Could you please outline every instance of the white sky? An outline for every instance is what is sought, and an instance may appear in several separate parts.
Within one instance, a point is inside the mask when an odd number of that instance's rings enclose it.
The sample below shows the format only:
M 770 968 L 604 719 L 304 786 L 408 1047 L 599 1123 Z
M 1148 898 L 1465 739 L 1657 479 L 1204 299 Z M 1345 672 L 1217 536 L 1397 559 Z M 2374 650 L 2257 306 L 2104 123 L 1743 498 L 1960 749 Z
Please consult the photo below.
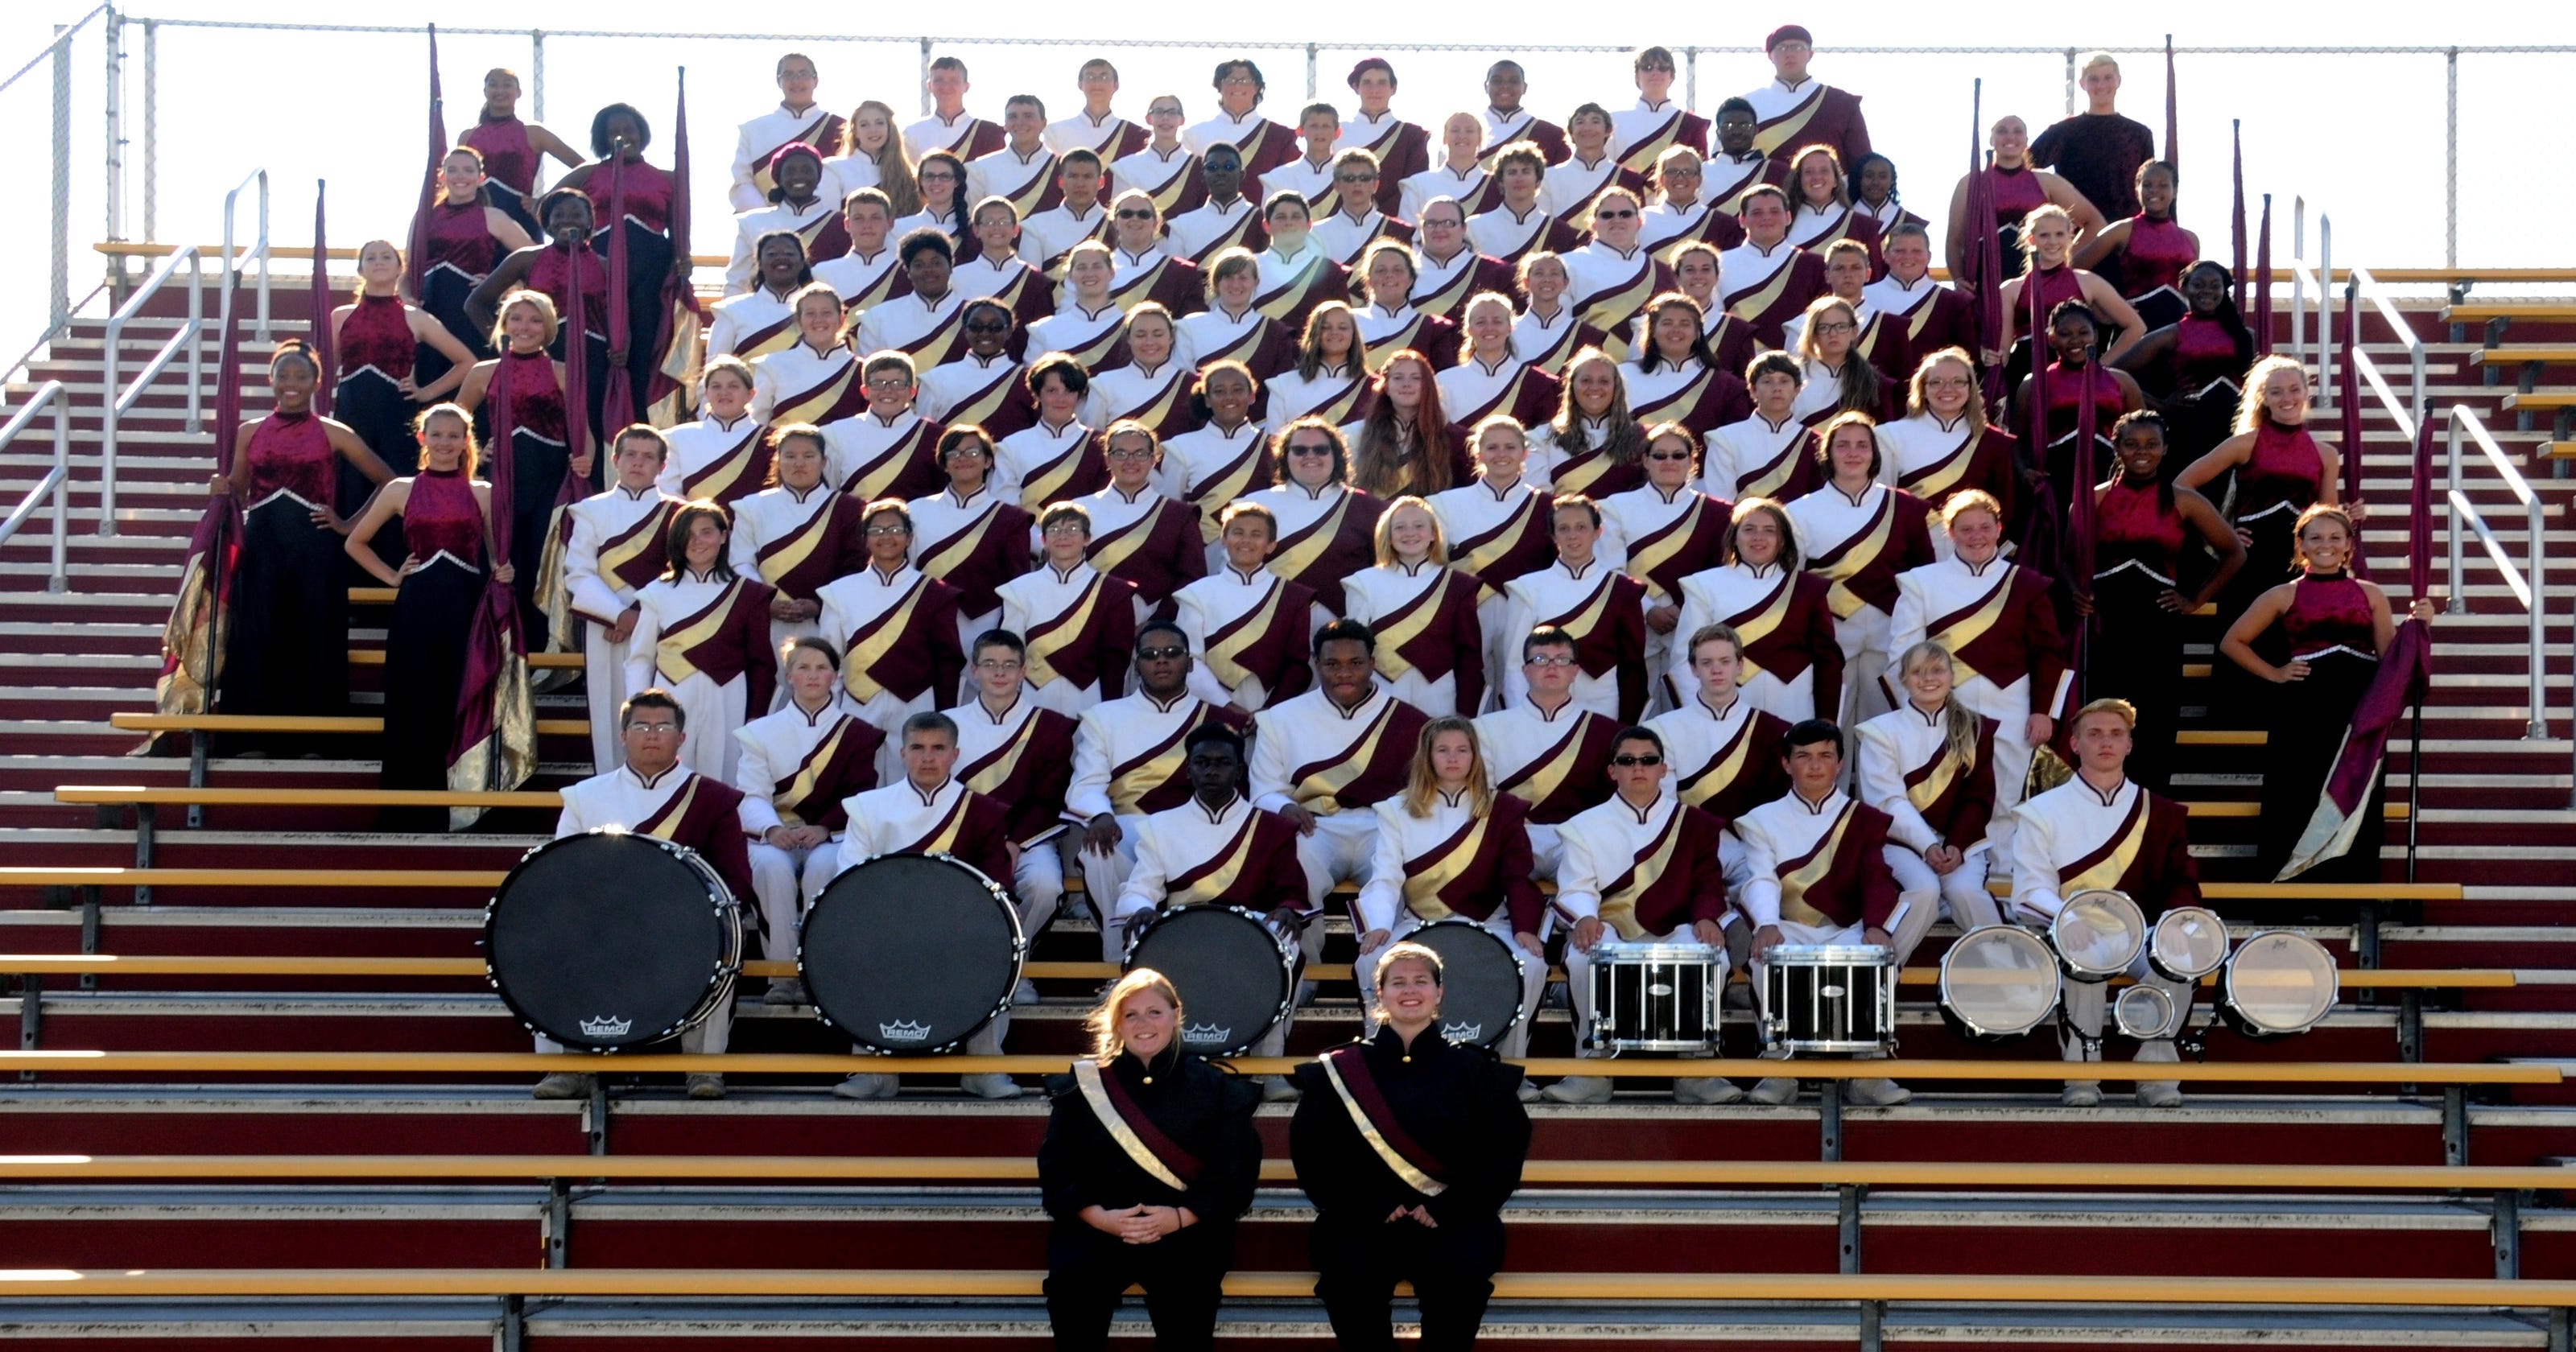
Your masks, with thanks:
M 1984 76 L 1986 117 L 2021 112 L 2036 129 L 2065 110 L 2063 56 L 1857 55 L 1836 46 L 2160 46 L 2167 24 L 2181 46 L 2576 44 L 2576 6 L 2520 0 L 2477 8 L 2475 26 L 2430 23 L 2422 6 L 2337 5 L 2330 27 L 2309 7 L 2172 0 L 2161 6 L 2072 7 L 2007 28 L 1983 5 L 1973 33 L 1939 21 L 1959 5 L 1856 3 L 1809 13 L 1676 6 L 1686 20 L 1658 28 L 1640 4 L 1606 7 L 1567 25 L 1564 5 L 1487 0 L 1477 31 L 1455 22 L 1460 6 L 1368 7 L 1368 33 L 1314 22 L 1325 6 L 1184 7 L 1212 42 L 1170 50 L 1091 42 L 1110 6 L 1018 5 L 924 9 L 913 28 L 988 39 L 950 47 L 974 72 L 970 107 L 993 116 L 1007 94 L 1036 92 L 1057 117 L 1078 106 L 1074 69 L 1095 52 L 1117 60 L 1124 78 L 1119 110 L 1135 117 L 1152 93 L 1177 92 L 1195 119 L 1212 107 L 1212 61 L 1241 49 L 1264 66 L 1272 115 L 1290 122 L 1305 93 L 1304 41 L 1376 41 L 1403 78 L 1396 111 L 1426 125 L 1480 100 L 1481 69 L 1509 43 L 1732 45 L 1700 58 L 1696 106 L 1701 110 L 1770 76 L 1755 48 L 1770 26 L 1793 16 L 1817 31 L 1817 75 L 1863 95 L 1875 146 L 1898 162 L 1905 200 L 1936 221 L 1969 152 L 1969 81 Z M 169 29 L 159 37 L 159 237 L 213 241 L 223 192 L 254 167 L 271 171 L 275 243 L 308 242 L 314 179 L 330 179 L 332 243 L 401 236 L 417 188 L 425 134 L 426 56 L 419 36 Z M 2275 264 L 2287 268 L 2290 198 L 2301 194 L 2337 213 L 2337 261 L 2393 266 L 2443 262 L 2444 62 L 2439 55 L 2182 57 L 2182 221 L 2225 255 L 2229 117 L 2243 119 L 2249 198 L 2275 194 Z M 634 101 L 656 125 L 652 159 L 667 164 L 674 65 L 689 66 L 699 253 L 720 252 L 727 237 L 720 193 L 736 122 L 775 103 L 770 64 L 784 43 L 705 34 L 709 15 L 780 29 L 805 8 L 685 5 L 645 0 L 614 8 L 493 0 L 359 7 L 266 0 L 144 0 L 135 15 L 244 22 L 440 22 L 451 27 L 615 26 L 674 37 L 547 40 L 545 120 L 577 144 L 600 103 Z M 2461 264 L 2569 266 L 2576 183 L 2525 162 L 2536 135 L 2563 135 L 2576 54 L 2461 57 Z M 910 117 L 919 104 L 917 43 L 810 39 L 827 105 L 843 110 L 876 96 Z M 74 56 L 73 295 L 97 280 L 86 245 L 103 235 L 100 52 L 93 27 Z M 0 295 L 0 347 L 35 336 L 42 307 L 47 183 L 30 175 L 0 217 L 0 250 L 24 281 Z M 1621 55 L 1520 52 L 1533 84 L 1528 103 L 1553 121 L 1587 98 L 1616 106 L 1634 98 Z M 446 34 L 441 42 L 450 134 L 471 123 L 485 67 L 532 67 L 527 39 Z M 13 69 L 82 9 L 59 1 L 0 14 L 0 73 Z M 13 144 L 46 153 L 50 97 L 42 70 L 0 95 L 0 120 Z M 142 236 L 142 34 L 129 24 L 127 235 Z M 2122 111 L 2161 130 L 2165 83 L 2160 57 L 2127 55 Z M 1346 47 L 1318 60 L 1318 95 L 1348 107 L 1342 76 L 1363 51 Z M 1457 43 L 1474 31 L 1507 35 L 1484 53 L 1406 52 L 1402 43 Z

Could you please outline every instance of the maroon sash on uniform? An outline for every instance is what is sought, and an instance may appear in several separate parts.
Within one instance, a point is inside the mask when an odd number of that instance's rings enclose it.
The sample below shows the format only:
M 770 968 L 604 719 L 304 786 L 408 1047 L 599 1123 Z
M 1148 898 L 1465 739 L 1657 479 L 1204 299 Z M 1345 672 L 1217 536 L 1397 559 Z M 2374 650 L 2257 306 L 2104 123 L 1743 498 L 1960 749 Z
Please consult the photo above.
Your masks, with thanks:
M 885 497 L 926 497 L 941 487 L 928 450 L 943 429 L 939 424 L 917 419 L 909 429 L 884 449 L 876 459 L 854 470 L 839 487 L 842 493 L 863 503 Z M 925 479 L 932 480 L 923 492 L 904 491 L 923 484 Z
M 796 529 L 757 548 L 756 565 L 772 587 L 789 596 L 810 600 L 822 586 L 852 570 L 852 563 L 860 554 L 860 504 L 849 495 L 824 490 L 818 508 Z
M 1508 794 L 1528 804 L 1528 820 L 1543 825 L 1560 825 L 1580 812 L 1605 800 L 1610 791 L 1607 774 L 1619 726 L 1618 721 L 1587 711 L 1579 714 L 1557 743 L 1493 786 L 1497 794 Z
M 712 461 L 691 474 L 683 476 L 682 497 L 689 500 L 709 499 L 725 506 L 762 490 L 763 481 L 768 477 L 773 453 L 764 443 L 767 428 L 754 424 L 744 437 Z
M 1167 738 L 1115 767 L 1109 773 L 1109 796 L 1120 815 L 1148 815 L 1180 806 L 1194 794 L 1181 753 L 1189 734 L 1213 721 L 1241 733 L 1251 727 L 1250 717 L 1237 710 L 1212 706 L 1200 700 L 1196 712 Z M 1127 783 L 1133 777 L 1158 775 L 1154 782 L 1139 787 Z
M 1115 1072 L 1103 1071 L 1093 1077 L 1100 1086 L 1103 1098 L 1113 1111 L 1115 1120 L 1104 1119 L 1101 1126 L 1126 1149 L 1119 1130 L 1122 1126 L 1144 1150 L 1168 1172 L 1184 1184 L 1195 1184 L 1202 1168 L 1201 1163 L 1161 1130 L 1135 1101 Z
M 603 541 L 598 557 L 610 576 L 630 591 L 639 591 L 662 574 L 668 568 L 662 542 L 672 502 L 664 500 L 614 537 Z
M 1615 671 L 1623 657 L 1633 658 L 1643 650 L 1643 584 L 1626 574 L 1605 571 L 1603 584 L 1574 609 L 1557 616 L 1540 618 L 1537 625 L 1563 628 L 1576 640 L 1578 664 L 1587 675 L 1598 678 Z M 1621 643 L 1622 636 L 1630 637 L 1630 643 Z
M 1412 1188 L 1433 1195 L 1446 1188 L 1440 1177 L 1448 1168 L 1404 1131 L 1374 1080 L 1361 1045 L 1346 1045 L 1324 1053 L 1331 1081 L 1348 1108 L 1360 1118 L 1354 1125 L 1395 1175 Z
M 784 820 L 840 831 L 848 824 L 843 800 L 877 786 L 876 756 L 885 739 L 882 730 L 844 713 L 836 726 L 809 751 L 789 777 L 775 781 L 772 800 Z
M 663 634 L 656 670 L 667 679 L 680 680 L 691 674 L 702 674 L 719 686 L 746 675 L 746 709 L 766 709 L 775 690 L 776 659 L 769 649 L 769 607 L 774 590 L 763 582 L 738 578 L 702 610 L 670 626 Z M 691 671 L 674 672 L 669 667 L 675 643 L 678 657 Z

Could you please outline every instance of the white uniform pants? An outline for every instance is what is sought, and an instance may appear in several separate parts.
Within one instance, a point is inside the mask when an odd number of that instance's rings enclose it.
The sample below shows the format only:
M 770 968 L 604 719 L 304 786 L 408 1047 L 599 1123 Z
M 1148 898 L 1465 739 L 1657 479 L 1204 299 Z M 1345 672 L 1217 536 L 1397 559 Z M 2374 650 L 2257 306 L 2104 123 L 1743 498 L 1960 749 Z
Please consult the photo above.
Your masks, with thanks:
M 1495 1049 L 1507 1060 L 1526 1054 L 1531 1021 L 1536 1013 L 1545 984 L 1548 966 L 1544 958 L 1519 948 L 1512 935 L 1508 913 L 1500 909 L 1480 923 L 1499 937 L 1522 959 L 1520 1017 Z M 1376 1002 L 1376 973 L 1384 951 L 1424 926 L 1422 921 L 1408 912 L 1401 914 L 1391 928 L 1387 946 L 1359 953 L 1353 967 L 1364 1018 Z
M 1988 834 L 1995 860 L 2009 861 L 2016 822 L 2013 810 L 2023 801 L 2025 785 L 2036 748 L 2026 737 L 2033 693 L 2027 676 L 2003 688 L 1981 677 L 1973 677 L 1959 685 L 1956 696 L 1979 715 L 1996 719 L 1998 726 L 1994 740 L 1995 803 Z
M 1020 848 L 1015 859 L 1011 890 L 1015 896 L 1023 935 L 1032 943 L 1059 909 L 1065 885 L 1063 861 L 1059 850 L 1058 837 Z
M 756 896 L 766 935 L 765 952 L 775 961 L 794 957 L 803 911 L 838 872 L 838 841 L 829 840 L 817 846 L 782 849 L 761 841 L 751 841 L 748 846 Z
M 1099 927 L 1102 960 L 1113 964 L 1124 960 L 1124 940 L 1117 913 L 1123 885 L 1136 865 L 1136 844 L 1145 818 L 1142 814 L 1117 816 L 1120 840 L 1105 854 L 1081 848 L 1078 859 L 1088 901 Z M 1076 837 L 1078 849 L 1079 832 L 1068 832 Z
M 594 622 L 583 621 L 586 688 L 595 773 L 605 773 L 623 763 L 621 732 L 617 721 L 619 708 L 632 692 L 626 689 L 625 672 L 631 644 L 607 640 L 607 627 Z
M 1892 917 L 1889 938 L 1895 956 L 1893 965 L 1900 971 L 1938 916 L 1938 907 L 1928 898 L 1901 897 L 1897 914 Z M 1839 927 L 1802 924 L 1784 920 L 1779 923 L 1783 943 L 1793 945 L 1858 945 L 1866 942 L 1866 926 L 1857 924 Z M 1749 963 L 1758 1010 L 1769 963 L 1758 960 Z M 1891 856 L 1898 847 L 1888 847 Z M 1767 1048 L 1762 1055 L 1773 1056 Z
M 678 1050 L 685 1054 L 718 1054 L 727 1051 L 732 1017 L 731 1001 L 729 997 L 699 1023 L 678 1035 Z M 540 1034 L 534 1037 L 534 1050 L 541 1054 L 566 1054 L 569 1049 L 559 1042 Z M 614 1065 L 611 1061 L 601 1058 L 600 1065 Z
M 2111 990 L 2107 982 L 2080 982 L 2061 976 L 2060 1037 L 2062 1059 L 2079 1062 L 2103 1060 L 2101 1039 Z M 2160 988 L 2172 999 L 2177 1012 L 2177 1028 L 2187 1024 L 2196 982 L 2175 982 L 2154 972 L 2143 951 L 2130 965 L 2126 973 L 2140 983 Z M 2141 1041 L 2134 1060 L 2145 1062 L 2178 1061 L 2178 1052 L 2172 1037 Z
M 1886 650 L 1892 616 L 1874 606 L 1864 604 L 1850 616 L 1836 620 L 1836 635 L 1845 656 L 1844 687 L 1838 698 L 1839 714 L 1833 717 L 1847 732 L 1845 753 L 1851 765 L 1857 760 L 1848 744 L 1848 732 L 1862 722 L 1893 707 L 1880 680 L 1889 664 Z M 1819 716 L 1824 716 L 1825 691 L 1818 692 Z
M 1990 850 L 1980 849 L 1966 854 L 1959 867 L 1946 875 L 1937 874 L 1922 856 L 1907 847 L 1892 843 L 1884 847 L 1884 856 L 1896 880 L 1902 898 L 1912 905 L 1945 913 L 1964 931 L 2001 922 L 2001 902 L 1987 890 L 1986 880 L 1991 857 Z
M 1299 836 L 1297 847 L 1300 864 L 1306 877 L 1310 912 L 1320 916 L 1326 895 L 1340 882 L 1365 885 L 1372 873 L 1377 831 L 1374 811 L 1357 808 L 1315 818 L 1315 833 Z M 1313 961 L 1320 949 L 1321 920 L 1309 925 L 1308 958 Z

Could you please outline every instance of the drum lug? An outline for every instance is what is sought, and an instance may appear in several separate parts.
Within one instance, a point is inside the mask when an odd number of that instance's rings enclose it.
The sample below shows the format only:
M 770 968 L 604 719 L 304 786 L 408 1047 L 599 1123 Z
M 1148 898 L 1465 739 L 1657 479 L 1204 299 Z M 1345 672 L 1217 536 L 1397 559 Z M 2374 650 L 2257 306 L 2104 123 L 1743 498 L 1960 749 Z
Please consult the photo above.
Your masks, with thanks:
M 1840 1272 L 1846 1276 L 1861 1273 L 1861 1204 L 1867 1192 L 1866 1185 L 1842 1184 L 1837 1187 Z
M 1820 1158 L 1822 1162 L 1834 1163 L 1843 1161 L 1843 1082 L 1839 1079 L 1826 1079 L 1820 1083 Z
M 570 1182 L 563 1178 L 547 1179 L 548 1195 L 544 1217 L 543 1247 L 545 1267 L 551 1270 L 568 1268 L 568 1245 L 570 1214 Z
M 21 977 L 21 1050 L 33 1051 L 38 1047 L 41 1039 L 42 1013 L 42 977 L 30 972 Z M 37 1073 L 31 1070 L 21 1072 L 21 1081 L 34 1082 Z

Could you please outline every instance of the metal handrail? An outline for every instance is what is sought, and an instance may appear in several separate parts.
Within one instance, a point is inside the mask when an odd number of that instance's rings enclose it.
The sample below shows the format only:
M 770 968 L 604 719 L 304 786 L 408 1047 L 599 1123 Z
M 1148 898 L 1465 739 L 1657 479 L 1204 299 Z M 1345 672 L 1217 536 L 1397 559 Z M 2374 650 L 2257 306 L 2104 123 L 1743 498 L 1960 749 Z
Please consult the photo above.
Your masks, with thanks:
M 188 431 L 198 431 L 202 412 L 200 393 L 203 373 L 204 285 L 202 253 L 192 245 L 168 257 L 107 321 L 102 341 L 102 375 L 100 513 L 98 536 L 113 537 L 116 533 L 116 488 L 121 419 L 184 347 L 188 364 Z M 184 267 L 189 270 L 189 316 L 128 384 L 120 384 L 121 347 L 125 327 L 142 314 L 144 305 Z
M 2528 615 L 2529 703 L 2525 739 L 2546 738 L 2547 720 L 2544 707 L 2546 650 L 2543 645 L 2545 560 L 2543 502 L 2465 403 L 2450 405 L 2447 432 L 2448 467 L 2445 511 L 2448 530 L 2449 612 L 2466 613 L 2462 524 L 2477 537 Z M 2464 491 L 2462 480 L 2462 435 L 2464 431 L 2524 507 L 2528 536 L 2529 576 L 2513 560 Z
M 4 545 L 41 510 L 46 495 L 52 496 L 53 537 L 47 591 L 58 594 L 67 591 L 67 552 L 71 398 L 60 381 L 46 381 L 0 430 L 0 450 L 6 450 L 50 403 L 53 410 L 54 464 L 0 524 L 0 545 Z
M 2352 338 L 2354 349 L 2352 356 L 2355 372 L 2367 381 L 2387 409 L 2399 415 L 2399 422 L 2411 444 L 2426 415 L 2425 345 L 2412 327 L 2383 294 L 2383 289 L 2368 269 L 2356 266 L 2349 272 L 2348 294 L 2369 302 L 2405 345 L 2410 359 L 2409 388 L 2402 407 L 2373 359 L 2361 346 L 2359 310 L 2354 312 Z M 2348 448 L 2357 455 L 2359 448 Z
M 223 246 L 225 295 L 229 298 L 243 269 L 242 264 L 253 251 L 257 254 L 260 271 L 258 294 L 256 339 L 264 343 L 270 339 L 270 197 L 268 172 L 260 167 L 246 177 L 225 196 Z M 238 256 L 234 249 L 236 207 L 241 193 L 255 182 L 258 187 L 258 230 L 255 245 Z
M 2306 238 L 2304 198 L 2294 198 L 2292 245 L 2292 356 L 2315 371 L 2319 406 L 2331 406 L 2334 400 L 2334 345 L 2331 338 L 2333 305 L 2331 287 L 2327 280 L 2334 275 L 2331 263 L 2332 231 L 2330 216 L 2321 210 L 2318 217 L 2319 253 L 2315 270 L 2309 270 L 2304 257 Z M 2308 295 L 2313 291 L 2319 319 L 2312 334 L 2307 323 Z

